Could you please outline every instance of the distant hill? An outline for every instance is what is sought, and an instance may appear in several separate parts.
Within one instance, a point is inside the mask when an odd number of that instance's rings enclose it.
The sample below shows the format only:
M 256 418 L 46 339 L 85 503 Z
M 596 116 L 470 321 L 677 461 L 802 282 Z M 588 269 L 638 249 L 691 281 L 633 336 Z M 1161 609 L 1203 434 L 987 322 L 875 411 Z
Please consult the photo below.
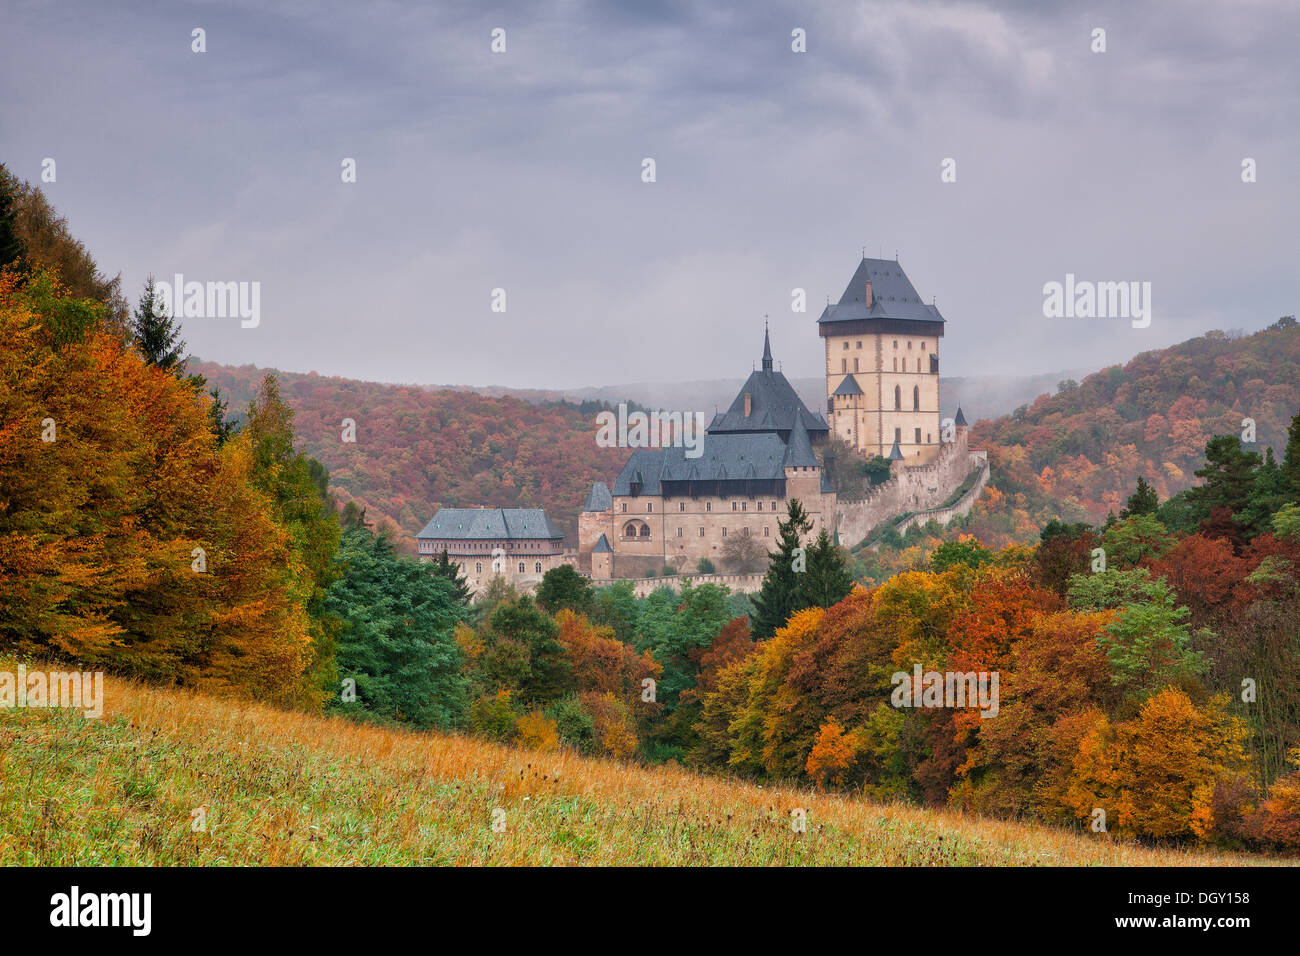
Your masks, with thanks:
M 987 543 L 1000 543 L 1008 537 L 1032 536 L 1050 517 L 1101 522 L 1110 511 L 1118 512 L 1142 475 L 1152 484 L 1162 500 L 1197 483 L 1193 472 L 1203 466 L 1205 442 L 1215 434 L 1242 434 L 1245 418 L 1254 421 L 1256 442 L 1244 446 L 1263 455 L 1269 446 L 1282 458 L 1289 424 L 1300 407 L 1300 327 L 1288 316 L 1268 328 L 1248 336 L 1214 331 L 1163 350 L 1141 353 L 1125 365 L 1109 367 L 1001 417 L 972 422 L 971 446 L 990 450 L 991 490 L 975 508 L 969 529 Z
M 188 369 L 204 376 L 228 399 L 231 415 L 243 416 L 256 384 L 271 370 L 279 377 L 282 393 L 295 411 L 299 447 L 329 467 L 332 488 L 342 501 L 356 500 L 373 522 L 388 517 L 407 535 L 406 548 L 413 549 L 413 538 L 440 506 L 543 507 L 574 544 L 576 518 L 594 480 L 612 481 L 628 455 L 624 449 L 596 447 L 594 410 L 562 403 L 534 404 L 513 397 L 489 397 L 472 392 L 364 382 L 356 380 L 191 360 Z M 356 421 L 356 443 L 342 442 L 342 422 L 346 417 Z

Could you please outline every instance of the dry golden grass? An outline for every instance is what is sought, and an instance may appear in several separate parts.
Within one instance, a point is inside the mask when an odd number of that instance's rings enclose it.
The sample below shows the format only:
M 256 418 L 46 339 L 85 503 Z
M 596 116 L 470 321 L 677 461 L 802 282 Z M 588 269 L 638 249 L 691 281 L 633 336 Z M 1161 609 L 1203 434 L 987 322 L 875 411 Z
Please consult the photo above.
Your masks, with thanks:
M 770 788 L 668 768 L 644 768 L 572 755 L 523 751 L 457 736 L 406 732 L 108 679 L 103 719 L 87 721 L 79 712 L 35 709 L 0 711 L 0 865 L 394 865 L 398 864 L 785 865 L 1228 865 L 1267 861 L 1256 857 L 1142 848 L 1098 836 L 785 788 Z M 792 833 L 790 810 L 806 809 L 807 833 Z M 206 831 L 193 832 L 191 811 L 206 807 Z M 504 809 L 506 832 L 492 832 L 492 815 Z

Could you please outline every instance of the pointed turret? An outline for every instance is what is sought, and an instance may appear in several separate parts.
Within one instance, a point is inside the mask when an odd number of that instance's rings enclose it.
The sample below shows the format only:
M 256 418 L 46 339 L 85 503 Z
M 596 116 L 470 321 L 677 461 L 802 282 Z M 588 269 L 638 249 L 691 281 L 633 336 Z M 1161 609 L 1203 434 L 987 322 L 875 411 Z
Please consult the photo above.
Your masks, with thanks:
M 766 372 L 771 372 L 774 368 L 773 358 L 770 346 L 770 341 L 767 323 L 765 321 L 764 345 L 762 357 L 762 370 Z
M 959 406 L 954 421 L 954 425 L 957 427 L 967 427 L 967 423 L 962 410 Z
M 818 462 L 813 453 L 809 434 L 800 417 L 796 417 L 792 426 L 784 460 L 783 467 L 818 467 Z
M 887 457 L 889 461 L 900 461 L 904 460 L 904 456 L 902 455 L 897 439 L 893 443 L 890 453 Z

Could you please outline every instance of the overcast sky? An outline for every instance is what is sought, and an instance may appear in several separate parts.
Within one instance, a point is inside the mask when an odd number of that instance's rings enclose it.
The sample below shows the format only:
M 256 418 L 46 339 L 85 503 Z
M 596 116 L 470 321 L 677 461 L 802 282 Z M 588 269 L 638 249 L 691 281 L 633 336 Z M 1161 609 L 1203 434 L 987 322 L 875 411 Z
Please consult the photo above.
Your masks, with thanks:
M 815 323 L 828 294 L 838 299 L 863 251 L 898 258 L 926 302 L 934 298 L 948 321 L 942 352 L 945 375 L 1020 374 L 1104 365 L 1217 328 L 1255 330 L 1299 308 L 1297 217 L 1300 205 L 1300 5 L 1293 2 L 887 3 L 680 2 L 590 3 L 47 2 L 6 2 L 0 25 L 0 158 L 21 178 L 39 182 L 43 158 L 58 164 L 47 194 L 108 273 L 121 272 L 133 303 L 146 276 L 261 283 L 261 325 L 245 330 L 236 319 L 185 319 L 189 349 L 204 358 L 385 381 L 545 387 L 741 376 L 759 357 L 764 313 L 771 315 L 774 354 L 790 375 L 820 375 L 824 355 Z M 1066 277 L 1152 282 L 1153 318 L 1145 330 L 1121 320 L 1044 318 L 1043 284 Z M 807 289 L 808 312 L 791 311 L 791 289 Z M 356 158 L 357 182 L 340 182 L 343 158 Z M 1257 183 L 1242 183 L 1243 158 L 1257 161 Z M 955 158 L 957 182 L 940 182 L 943 159 Z M 191 52 L 193 28 L 206 30 L 206 53 Z M 491 311 L 493 288 L 506 289 L 506 312 Z M 492 29 L 505 29 L 506 52 L 492 53 Z M 807 53 L 791 51 L 794 29 L 806 30 Z M 655 159 L 656 183 L 641 181 L 644 158 Z M 1106 53 L 1092 52 L 1094 28 L 1105 29 Z

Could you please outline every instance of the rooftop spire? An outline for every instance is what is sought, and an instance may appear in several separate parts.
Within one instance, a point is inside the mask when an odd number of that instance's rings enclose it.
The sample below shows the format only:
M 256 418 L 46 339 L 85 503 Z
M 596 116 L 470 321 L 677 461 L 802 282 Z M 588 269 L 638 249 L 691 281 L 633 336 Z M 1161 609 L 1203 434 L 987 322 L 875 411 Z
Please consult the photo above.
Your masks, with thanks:
M 769 372 L 773 370 L 773 359 L 770 346 L 770 340 L 768 330 L 768 324 L 765 318 L 765 323 L 764 346 L 762 358 L 762 369 Z

